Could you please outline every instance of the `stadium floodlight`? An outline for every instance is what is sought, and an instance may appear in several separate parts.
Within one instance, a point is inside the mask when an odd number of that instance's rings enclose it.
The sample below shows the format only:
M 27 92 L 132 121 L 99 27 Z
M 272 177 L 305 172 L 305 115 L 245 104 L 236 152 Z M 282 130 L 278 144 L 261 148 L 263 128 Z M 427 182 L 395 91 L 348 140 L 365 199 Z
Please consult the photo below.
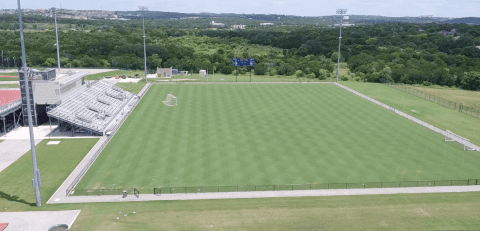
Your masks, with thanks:
M 24 73 L 23 76 L 25 83 L 26 93 L 27 109 L 30 136 L 31 150 L 34 179 L 31 181 L 35 189 L 36 204 L 37 208 L 41 206 L 41 200 L 39 188 L 41 183 L 40 176 L 40 172 L 37 167 L 35 147 L 34 137 L 33 130 L 32 113 L 31 106 L 30 97 L 27 68 L 25 46 L 23 33 L 22 16 L 20 2 L 20 0 L 17 0 L 18 8 L 19 21 L 20 37 L 21 43 L 22 59 L 23 69 Z
M 55 24 L 56 40 L 56 45 L 55 43 L 57 50 L 57 57 L 58 69 L 60 70 L 61 66 L 60 68 L 60 61 L 59 50 L 58 33 L 57 26 L 56 13 L 56 9 L 54 6 L 52 9 L 54 12 Z
M 145 30 L 145 26 L 144 22 L 145 16 L 145 11 L 148 10 L 148 7 L 144 6 L 139 6 L 139 10 L 143 11 L 142 12 L 143 18 L 143 35 L 144 49 L 144 53 L 145 69 L 145 80 L 147 83 L 147 63 L 146 50 L 146 46 L 145 37 L 146 39 Z
M 339 72 L 339 68 L 340 54 L 341 38 L 342 40 L 341 33 L 342 26 L 343 20 L 343 14 L 346 14 L 347 9 L 337 9 L 336 13 L 341 15 L 340 30 L 339 43 L 338 56 L 337 65 L 336 78 L 336 82 L 338 82 Z

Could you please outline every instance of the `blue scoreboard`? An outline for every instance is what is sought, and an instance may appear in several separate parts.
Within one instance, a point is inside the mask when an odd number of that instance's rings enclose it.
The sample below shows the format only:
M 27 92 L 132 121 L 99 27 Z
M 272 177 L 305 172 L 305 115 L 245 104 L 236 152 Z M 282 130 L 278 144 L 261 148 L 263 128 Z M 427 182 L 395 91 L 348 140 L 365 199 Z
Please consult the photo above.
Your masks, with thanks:
M 251 58 L 242 59 L 240 58 L 232 58 L 232 64 L 234 67 L 239 66 L 255 66 L 255 59 Z

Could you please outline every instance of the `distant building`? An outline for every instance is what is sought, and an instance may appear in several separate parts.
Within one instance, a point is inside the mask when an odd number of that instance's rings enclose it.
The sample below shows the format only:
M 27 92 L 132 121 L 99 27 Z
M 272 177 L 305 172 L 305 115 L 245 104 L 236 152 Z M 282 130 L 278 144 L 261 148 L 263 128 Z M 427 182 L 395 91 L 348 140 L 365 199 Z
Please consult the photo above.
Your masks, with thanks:
M 231 25 L 232 29 L 245 29 L 245 26 L 247 25 L 232 25 L 232 27 Z
M 342 25 L 342 27 L 355 26 L 355 24 L 351 24 L 348 22 L 343 22 Z M 334 24 L 334 26 L 340 26 L 340 24 Z
M 210 27 L 223 28 L 225 27 L 225 24 L 223 23 L 215 23 L 213 20 L 210 25 Z
M 172 67 L 168 68 L 157 68 L 157 77 L 162 77 L 169 78 L 173 75 L 172 71 L 173 73 Z
M 439 33 L 446 37 L 449 35 L 455 35 L 457 33 L 457 29 L 452 29 L 450 32 L 446 31 L 440 31 Z
M 274 23 L 260 23 L 261 26 L 274 25 Z

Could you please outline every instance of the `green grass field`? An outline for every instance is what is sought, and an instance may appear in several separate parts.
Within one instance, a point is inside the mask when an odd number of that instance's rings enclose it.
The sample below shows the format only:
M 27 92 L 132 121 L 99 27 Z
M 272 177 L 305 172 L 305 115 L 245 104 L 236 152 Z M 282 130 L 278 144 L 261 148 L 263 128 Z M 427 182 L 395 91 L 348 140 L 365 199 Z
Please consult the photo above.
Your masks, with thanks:
M 480 160 L 480 155 L 462 150 L 460 146 L 444 142 L 444 137 L 386 110 L 331 84 L 199 85 L 176 84 L 172 85 L 154 85 L 149 91 L 76 188 L 110 188 L 133 187 L 150 190 L 154 187 L 183 186 L 280 185 L 284 184 L 382 182 L 426 180 L 442 180 L 478 178 L 478 170 L 475 163 Z M 178 97 L 178 106 L 168 107 L 161 102 L 169 92 Z
M 263 75 L 250 75 L 249 71 L 243 75 L 239 74 L 238 76 L 221 74 L 215 73 L 217 74 L 210 73 L 208 77 L 204 76 L 200 77 L 198 73 L 196 73 L 190 76 L 173 76 L 172 79 L 194 79 L 199 82 L 258 82 L 313 82 L 317 82 L 321 81 L 316 78 L 312 79 L 301 77 L 299 78 L 293 75 L 292 76 L 278 75 L 273 76 Z M 160 79 L 156 79 L 153 81 L 166 80 L 161 78 Z M 323 81 L 331 81 L 331 79 Z
M 0 77 L 0 81 L 19 81 L 18 76 L 17 78 L 9 77 Z
M 123 75 L 130 76 L 134 76 L 135 74 L 139 74 L 141 78 L 142 77 L 145 77 L 145 73 L 144 70 L 115 70 L 117 71 L 112 71 L 99 73 L 86 76 L 88 80 L 93 80 L 102 79 L 107 76 L 115 77 L 117 75 L 121 76 Z
M 470 91 L 457 88 L 452 88 L 440 86 L 423 87 L 423 86 L 418 85 L 413 87 L 416 89 L 442 98 L 449 100 L 453 102 L 457 102 L 461 103 L 466 106 L 474 108 L 480 111 L 480 91 Z
M 0 72 L 0 76 L 18 76 L 18 72 L 2 72 L 1 74 Z
M 170 201 L 106 203 L 62 204 L 50 205 L 44 204 L 48 199 L 94 144 L 97 140 L 88 141 L 81 139 L 63 139 L 59 146 L 46 146 L 44 141 L 37 145 L 37 157 L 42 175 L 42 207 L 38 208 L 34 206 L 35 200 L 31 182 L 32 174 L 30 153 L 28 153 L 5 170 L 0 173 L 0 207 L 3 212 L 31 211 L 72 210 L 77 209 L 82 211 L 71 228 L 72 231 L 87 230 L 298 230 L 317 230 L 321 229 L 340 230 L 472 230 L 480 229 L 479 215 L 480 209 L 480 192 L 458 193 L 407 194 L 350 196 L 249 199 Z M 383 88 L 376 84 L 365 83 L 352 86 L 368 95 L 396 105 L 422 106 L 431 119 L 439 125 L 446 121 L 442 116 L 434 117 L 433 114 L 444 112 L 432 107 L 424 106 L 434 103 L 421 99 L 417 100 L 407 94 L 389 87 Z M 463 113 L 450 114 L 450 120 L 462 119 Z M 117 220 L 120 211 L 129 215 Z M 452 123 L 443 125 L 451 130 Z M 480 138 L 479 132 L 473 134 L 476 138 Z M 150 193 L 150 191 L 141 191 L 141 193 Z M 458 127 L 459 131 L 465 127 Z M 387 94 L 380 98 L 382 93 Z
M 455 111 L 424 99 L 381 84 L 372 83 L 342 82 L 342 84 L 357 91 L 373 98 L 379 101 L 437 127 L 444 130 L 449 130 L 463 137 L 470 139 L 471 142 L 477 145 L 480 145 L 480 133 L 478 128 L 480 127 L 480 120 L 469 115 Z M 442 92 L 438 95 L 442 98 Z
M 0 84 L 0 88 L 20 88 L 18 84 Z

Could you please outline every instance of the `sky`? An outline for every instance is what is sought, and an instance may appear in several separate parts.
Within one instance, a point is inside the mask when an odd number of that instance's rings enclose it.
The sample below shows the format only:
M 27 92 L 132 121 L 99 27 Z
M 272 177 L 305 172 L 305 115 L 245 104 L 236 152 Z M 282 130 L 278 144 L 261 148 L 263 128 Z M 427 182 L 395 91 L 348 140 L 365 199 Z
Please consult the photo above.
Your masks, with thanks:
M 340 0 L 336 1 L 314 0 L 297 0 L 293 1 L 289 0 L 162 0 L 89 0 L 73 1 L 49 0 L 21 0 L 21 4 L 22 8 L 36 9 L 41 8 L 60 7 L 70 9 L 120 10 L 118 11 L 137 10 L 140 5 L 149 7 L 149 10 L 158 11 L 189 13 L 209 12 L 213 13 L 278 14 L 305 16 L 318 16 L 331 15 L 335 14 L 336 9 L 347 9 L 347 15 L 376 15 L 397 17 L 406 16 L 411 16 L 432 15 L 435 17 L 451 17 L 455 18 L 464 17 L 480 17 L 480 0 L 365 0 Z M 17 7 L 17 1 L 13 0 L 0 0 L 0 8 L 12 9 Z

